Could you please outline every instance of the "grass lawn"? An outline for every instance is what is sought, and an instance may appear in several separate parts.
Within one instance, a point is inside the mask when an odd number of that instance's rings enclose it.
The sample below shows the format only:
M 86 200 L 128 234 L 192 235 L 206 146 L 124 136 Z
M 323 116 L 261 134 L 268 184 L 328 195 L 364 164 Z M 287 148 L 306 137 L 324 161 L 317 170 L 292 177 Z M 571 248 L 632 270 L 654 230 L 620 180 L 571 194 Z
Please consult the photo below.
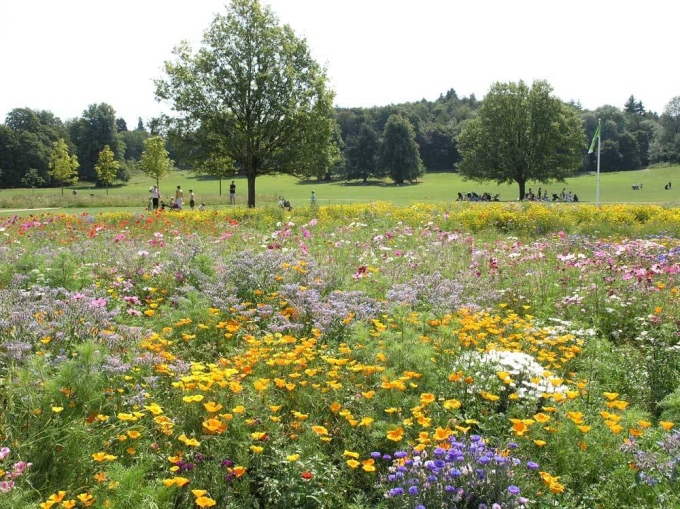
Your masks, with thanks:
M 408 204 L 414 202 L 454 202 L 458 192 L 499 193 L 501 201 L 515 201 L 518 196 L 518 186 L 464 181 L 459 175 L 450 173 L 428 173 L 420 181 L 411 185 L 397 186 L 389 182 L 370 182 L 367 186 L 360 183 L 302 181 L 286 175 L 261 177 L 256 180 L 257 205 L 275 204 L 279 195 L 285 196 L 295 207 L 309 206 L 311 191 L 316 191 L 318 205 L 338 204 L 356 202 L 384 201 L 399 204 Z M 0 214 L 8 214 L 20 209 L 35 208 L 59 208 L 67 212 L 100 212 L 112 210 L 142 210 L 145 206 L 153 180 L 141 174 L 137 174 L 125 185 L 110 187 L 108 194 L 101 187 L 90 190 L 89 185 L 76 185 L 65 189 L 63 199 L 60 189 L 12 189 L 0 191 Z M 600 203 L 660 203 L 677 204 L 680 200 L 680 165 L 625 172 L 600 173 Z M 222 195 L 219 181 L 179 169 L 161 181 L 161 191 L 167 197 L 173 196 L 177 185 L 181 185 L 188 203 L 189 188 L 195 191 L 197 204 L 205 202 L 210 209 L 228 207 L 228 188 L 231 179 L 222 181 Z M 595 174 L 586 174 L 567 179 L 565 184 L 557 183 L 547 186 L 534 182 L 527 183 L 527 189 L 547 188 L 550 196 L 564 189 L 578 195 L 580 202 L 595 202 L 597 178 Z M 237 195 L 237 206 L 245 206 L 247 198 L 247 180 L 236 175 Z M 675 181 L 677 187 L 665 191 L 664 185 Z M 632 185 L 643 182 L 642 190 L 633 190 Z M 77 191 L 77 196 L 72 195 L 73 188 Z

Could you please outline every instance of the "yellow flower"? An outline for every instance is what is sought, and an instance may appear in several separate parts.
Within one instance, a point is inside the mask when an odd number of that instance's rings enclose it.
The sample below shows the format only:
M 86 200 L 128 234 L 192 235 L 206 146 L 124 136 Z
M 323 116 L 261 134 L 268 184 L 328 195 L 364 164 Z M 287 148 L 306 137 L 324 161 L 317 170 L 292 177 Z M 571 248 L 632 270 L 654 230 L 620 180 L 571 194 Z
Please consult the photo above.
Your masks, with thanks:
M 182 398 L 184 402 L 188 403 L 199 402 L 203 400 L 204 396 L 200 394 L 196 394 L 198 395 L 194 395 L 186 396 Z
M 63 407 L 55 406 L 51 407 L 51 408 L 54 413 L 59 413 L 63 411 L 64 409 Z
M 375 394 L 375 391 L 373 390 L 365 392 L 361 392 L 362 396 L 367 399 L 369 399 L 369 400 L 373 398 Z
M 537 440 L 533 440 L 533 441 L 538 447 L 542 447 L 546 445 L 547 442 L 543 440 L 535 439 Z
M 355 469 L 361 464 L 359 461 L 352 459 L 346 461 L 347 464 L 350 468 Z
M 58 491 L 58 492 L 50 496 L 48 500 L 52 502 L 57 503 L 62 502 L 66 494 L 66 491 Z
M 316 426 L 312 426 L 312 430 L 316 433 L 321 436 L 326 435 L 328 435 L 328 431 L 324 426 L 314 425 Z
M 61 505 L 64 509 L 72 509 L 76 506 L 76 502 L 74 499 L 70 499 L 62 502 Z
M 449 400 L 445 400 L 443 403 L 443 407 L 448 410 L 455 410 L 461 407 L 461 402 L 455 399 L 451 399 Z
M 263 452 L 264 448 L 259 446 L 251 445 L 250 448 L 251 451 L 256 454 L 260 454 Z
M 349 457 L 353 459 L 357 459 L 359 458 L 359 454 L 358 453 L 346 450 L 345 450 L 343 454 L 344 456 Z
M 300 457 L 300 454 L 292 454 L 294 455 L 289 455 L 286 457 L 287 461 L 292 462 L 298 461 Z
M 211 507 L 216 505 L 216 501 L 206 496 L 201 496 L 195 500 L 196 505 L 203 508 L 206 507 Z
M 494 402 L 500 399 L 500 396 L 498 396 L 486 391 L 481 391 L 480 394 L 484 399 Z
M 132 439 L 138 439 L 141 435 L 141 433 L 137 431 L 132 430 L 127 432 L 128 436 Z
M 204 407 L 208 412 L 213 413 L 217 412 L 223 408 L 221 404 L 213 402 L 207 402 L 209 403 L 204 403 Z
M 85 493 L 77 495 L 78 500 L 80 500 L 83 504 L 88 506 L 91 505 L 94 499 L 93 496 L 88 493 Z
M 394 430 L 388 431 L 386 436 L 389 440 L 397 442 L 397 441 L 401 441 L 403 437 L 403 428 L 400 427 Z
M 610 401 L 616 400 L 618 398 L 619 394 L 620 393 L 615 393 L 605 392 L 603 393 L 605 397 L 606 398 Z
M 182 434 L 177 438 L 187 446 L 193 446 L 197 447 L 200 446 L 200 442 L 197 439 L 193 438 L 188 438 L 186 435 Z
M 197 498 L 203 496 L 207 494 L 207 490 L 195 489 L 194 489 L 190 492 Z
M 435 401 L 436 399 L 435 395 L 431 393 L 422 393 L 420 397 L 420 400 L 422 405 L 426 405 L 431 403 Z
M 675 424 L 674 422 L 666 421 L 660 421 L 659 424 L 663 429 L 667 431 L 671 429 L 674 425 Z
M 546 423 L 546 422 L 550 421 L 551 417 L 543 413 L 539 413 L 534 415 L 534 419 L 538 422 L 542 424 Z
M 445 441 L 451 436 L 452 432 L 448 427 L 445 429 L 439 427 L 435 430 L 434 437 L 437 441 Z
M 243 466 L 238 466 L 238 465 L 233 467 L 232 471 L 235 475 L 238 478 L 242 477 L 246 472 L 247 468 Z
M 364 417 L 359 424 L 359 426 L 370 426 L 374 421 L 374 419 L 370 417 Z

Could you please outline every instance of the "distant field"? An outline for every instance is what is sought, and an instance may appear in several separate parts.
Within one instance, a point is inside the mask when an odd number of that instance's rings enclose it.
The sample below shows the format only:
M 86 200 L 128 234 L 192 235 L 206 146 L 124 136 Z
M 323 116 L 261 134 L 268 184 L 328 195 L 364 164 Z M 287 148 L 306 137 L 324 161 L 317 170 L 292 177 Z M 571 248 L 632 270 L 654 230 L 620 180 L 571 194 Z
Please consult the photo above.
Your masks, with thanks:
M 501 201 L 515 201 L 518 197 L 518 186 L 464 181 L 460 176 L 450 173 L 428 173 L 417 183 L 400 187 L 388 182 L 371 182 L 365 186 L 360 183 L 301 181 L 289 176 L 265 176 L 256 180 L 257 206 L 275 203 L 280 195 L 285 196 L 295 206 L 309 206 L 312 189 L 316 192 L 318 205 L 358 202 L 383 201 L 404 205 L 413 202 L 454 202 L 458 192 L 499 193 Z M 111 187 L 107 196 L 105 189 L 97 188 L 90 190 L 88 185 L 76 185 L 65 189 L 63 199 L 60 189 L 13 189 L 0 191 L 0 214 L 8 214 L 18 209 L 56 207 L 72 212 L 118 210 L 135 210 L 144 208 L 153 181 L 143 175 L 135 175 L 126 185 Z M 604 173 L 600 174 L 600 203 L 646 202 L 676 204 L 680 203 L 680 165 L 626 172 Z M 176 171 L 161 181 L 161 190 L 164 196 L 173 196 L 177 185 L 182 185 L 187 203 L 189 190 L 193 188 L 198 203 L 204 202 L 213 209 L 228 206 L 228 187 L 231 179 L 222 181 L 222 196 L 219 192 L 219 181 L 185 171 Z M 559 193 L 563 188 L 578 195 L 580 202 L 595 202 L 596 180 L 594 173 L 567 179 L 566 184 L 559 183 L 548 186 L 533 182 L 527 183 L 527 189 L 547 188 L 549 193 Z M 244 177 L 234 177 L 237 187 L 237 206 L 245 206 L 247 198 L 247 183 Z M 669 181 L 675 184 L 670 191 L 663 188 Z M 642 190 L 633 190 L 632 185 L 643 183 Z M 77 196 L 71 195 L 74 188 Z

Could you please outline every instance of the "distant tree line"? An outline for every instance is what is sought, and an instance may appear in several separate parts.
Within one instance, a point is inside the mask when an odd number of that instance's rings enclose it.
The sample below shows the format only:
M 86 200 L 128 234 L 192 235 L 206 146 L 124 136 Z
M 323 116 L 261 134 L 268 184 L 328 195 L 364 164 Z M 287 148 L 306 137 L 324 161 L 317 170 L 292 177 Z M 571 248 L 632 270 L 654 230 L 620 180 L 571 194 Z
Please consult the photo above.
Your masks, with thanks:
M 483 103 L 473 95 L 461 97 L 452 89 L 433 101 L 426 100 L 371 108 L 335 108 L 333 114 L 333 135 L 331 145 L 316 155 L 316 164 L 308 164 L 291 173 L 307 179 L 335 179 L 364 181 L 389 178 L 398 183 L 416 180 L 425 172 L 456 172 L 461 161 L 458 137 L 466 123 L 476 118 Z M 88 106 L 79 118 L 63 121 L 50 112 L 21 108 L 13 109 L 0 126 L 0 187 L 51 187 L 60 184 L 49 170 L 55 142 L 63 139 L 70 153 L 78 157 L 77 178 L 105 188 L 114 180 L 126 183 L 141 160 L 145 142 L 156 129 L 153 121 L 146 127 L 140 118 L 135 129 L 129 130 L 124 119 L 118 117 L 110 105 L 103 103 Z M 599 118 L 602 125 L 601 172 L 635 170 L 656 163 L 680 163 L 680 95 L 671 99 L 661 114 L 646 110 L 642 102 L 632 94 L 621 108 L 607 104 L 593 111 L 584 110 L 578 103 L 566 103 L 580 117 L 585 135 L 581 171 L 594 171 L 596 162 L 594 155 L 587 155 L 586 144 L 593 137 Z M 179 165 L 224 178 L 240 169 L 229 161 L 202 160 L 200 152 L 187 150 L 186 137 L 167 134 L 166 148 Z M 97 170 L 98 158 L 106 146 L 117 164 L 115 177 Z
M 140 161 L 144 148 L 144 142 L 150 135 L 141 119 L 134 130 L 129 130 L 124 119 L 116 118 L 115 111 L 110 105 L 102 103 L 89 106 L 80 117 L 64 122 L 50 112 L 21 108 L 14 109 L 7 116 L 4 124 L 0 124 L 0 186 L 4 188 L 27 187 L 49 187 L 75 181 L 84 181 L 94 185 L 106 187 L 114 181 L 128 182 L 131 172 Z M 76 179 L 61 180 L 56 178 L 51 163 L 61 150 L 77 158 L 78 165 Z M 111 161 L 97 168 L 102 151 Z M 111 174 L 111 168 L 116 172 Z

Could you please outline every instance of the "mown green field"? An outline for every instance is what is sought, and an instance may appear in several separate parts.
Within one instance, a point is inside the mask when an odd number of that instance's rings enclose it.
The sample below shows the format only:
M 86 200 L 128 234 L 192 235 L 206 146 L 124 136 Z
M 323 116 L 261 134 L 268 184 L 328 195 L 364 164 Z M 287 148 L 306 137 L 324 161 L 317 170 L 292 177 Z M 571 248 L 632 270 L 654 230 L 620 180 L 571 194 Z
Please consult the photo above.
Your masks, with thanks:
M 302 181 L 289 176 L 267 176 L 258 178 L 256 184 L 258 205 L 274 204 L 281 194 L 290 200 L 295 207 L 309 206 L 311 191 L 315 191 L 319 205 L 382 201 L 398 204 L 417 202 L 447 202 L 455 200 L 458 192 L 470 192 L 500 194 L 500 201 L 515 201 L 518 196 L 518 186 L 464 181 L 458 174 L 444 173 L 429 173 L 418 183 L 400 187 L 388 182 L 370 182 L 368 186 L 360 183 Z M 0 210 L 0 214 L 28 208 L 59 207 L 68 212 L 77 212 L 84 208 L 94 212 L 143 209 L 146 205 L 149 189 L 154 180 L 138 173 L 126 184 L 110 188 L 108 194 L 101 188 L 90 189 L 89 185 L 76 185 L 65 189 L 63 199 L 60 189 L 13 189 L 0 191 Z M 665 203 L 674 204 L 680 202 L 680 166 L 665 167 L 626 172 L 604 173 L 600 175 L 600 203 Z M 185 171 L 177 170 L 161 181 L 161 190 L 164 196 L 173 196 L 177 185 L 182 186 L 188 202 L 189 188 L 194 190 L 198 204 L 204 202 L 212 209 L 228 206 L 228 188 L 230 180 L 223 181 L 221 196 L 219 181 Z M 567 179 L 565 184 L 558 183 L 547 186 L 532 181 L 526 186 L 536 191 L 540 187 L 558 195 L 563 188 L 577 195 L 581 202 L 594 203 L 596 196 L 596 175 L 588 174 Z M 237 206 L 246 206 L 247 181 L 242 177 L 236 176 L 237 192 Z M 664 185 L 677 180 L 676 188 L 665 190 Z M 632 186 L 638 183 L 644 184 L 641 190 L 633 190 Z M 71 195 L 74 188 L 78 195 Z

